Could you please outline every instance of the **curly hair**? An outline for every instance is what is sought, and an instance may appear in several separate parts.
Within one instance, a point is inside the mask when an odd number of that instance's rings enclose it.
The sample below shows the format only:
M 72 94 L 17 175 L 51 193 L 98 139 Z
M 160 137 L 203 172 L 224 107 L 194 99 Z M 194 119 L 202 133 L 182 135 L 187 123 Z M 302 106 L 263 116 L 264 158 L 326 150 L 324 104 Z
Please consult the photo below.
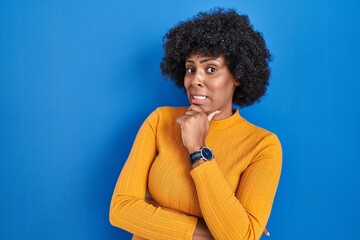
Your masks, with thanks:
M 163 38 L 163 45 L 165 52 L 160 65 L 163 76 L 174 81 L 178 87 L 184 88 L 185 64 L 186 60 L 193 52 L 204 56 L 217 57 L 221 55 L 225 57 L 227 66 L 234 77 L 238 80 L 240 84 L 235 90 L 233 97 L 233 103 L 243 107 L 248 106 L 259 101 L 266 91 L 268 85 L 270 73 L 270 69 L 268 64 L 271 59 L 270 53 L 260 32 L 254 30 L 247 16 L 238 14 L 235 10 L 229 9 L 218 8 L 205 12 L 200 12 L 191 19 L 187 21 L 181 22 L 169 30 Z

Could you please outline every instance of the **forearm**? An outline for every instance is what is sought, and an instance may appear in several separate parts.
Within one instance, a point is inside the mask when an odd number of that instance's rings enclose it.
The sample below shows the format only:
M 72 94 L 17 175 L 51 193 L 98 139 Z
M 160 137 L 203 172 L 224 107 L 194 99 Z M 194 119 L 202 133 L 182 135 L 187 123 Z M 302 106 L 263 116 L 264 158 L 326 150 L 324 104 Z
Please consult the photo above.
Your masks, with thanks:
M 121 228 L 134 234 L 135 235 L 140 236 L 146 239 L 191 239 L 196 225 L 197 219 L 196 217 L 164 209 L 160 207 L 157 207 L 144 201 L 145 200 L 138 199 L 132 196 L 118 195 L 114 195 L 111 203 L 110 212 L 110 221 L 112 225 Z
M 221 180 L 223 177 L 220 171 L 217 167 L 215 161 L 210 161 L 197 166 L 191 173 L 196 187 L 201 210 L 208 227 L 213 235 L 215 239 L 243 239 L 248 233 L 250 226 L 250 220 L 245 210 L 236 198 L 231 190 L 225 180 Z
M 244 205 L 230 188 L 223 176 L 215 161 L 210 161 L 202 164 L 195 168 L 191 173 L 193 179 L 196 187 L 201 210 L 208 227 L 215 239 L 259 239 L 264 229 L 271 210 L 273 198 L 273 194 L 276 190 L 276 185 L 272 186 L 273 189 L 264 190 L 260 185 L 253 188 L 258 188 L 247 198 L 252 198 L 252 202 L 247 202 Z M 258 208 L 262 210 L 257 212 L 252 212 L 252 209 Z

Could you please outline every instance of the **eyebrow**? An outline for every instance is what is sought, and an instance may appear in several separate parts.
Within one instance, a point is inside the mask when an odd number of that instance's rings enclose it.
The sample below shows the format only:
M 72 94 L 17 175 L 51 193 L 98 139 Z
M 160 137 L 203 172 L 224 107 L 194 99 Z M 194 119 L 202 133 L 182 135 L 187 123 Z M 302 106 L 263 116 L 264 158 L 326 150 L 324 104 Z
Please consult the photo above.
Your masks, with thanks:
M 203 63 L 211 60 L 215 60 L 218 58 L 215 57 L 211 57 L 213 58 L 209 58 L 201 60 L 200 59 L 200 63 Z M 188 59 L 187 58 L 186 62 L 195 63 L 195 61 Z

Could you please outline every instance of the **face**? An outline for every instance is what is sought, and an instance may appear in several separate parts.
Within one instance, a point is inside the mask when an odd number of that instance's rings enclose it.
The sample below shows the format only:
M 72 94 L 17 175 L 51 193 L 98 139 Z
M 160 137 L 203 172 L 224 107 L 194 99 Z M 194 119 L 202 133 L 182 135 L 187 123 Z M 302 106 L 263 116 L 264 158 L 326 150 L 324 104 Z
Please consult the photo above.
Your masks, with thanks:
M 221 110 L 221 113 L 214 116 L 213 120 L 218 120 L 226 118 L 232 115 L 232 100 L 235 89 L 239 84 L 229 70 L 226 64 L 225 58 L 223 55 L 216 58 L 203 56 L 196 54 L 191 54 L 189 58 L 186 61 L 185 68 L 186 66 L 186 73 L 184 79 L 184 83 L 188 98 L 191 104 L 197 105 L 201 107 L 205 113 L 209 114 L 217 110 Z

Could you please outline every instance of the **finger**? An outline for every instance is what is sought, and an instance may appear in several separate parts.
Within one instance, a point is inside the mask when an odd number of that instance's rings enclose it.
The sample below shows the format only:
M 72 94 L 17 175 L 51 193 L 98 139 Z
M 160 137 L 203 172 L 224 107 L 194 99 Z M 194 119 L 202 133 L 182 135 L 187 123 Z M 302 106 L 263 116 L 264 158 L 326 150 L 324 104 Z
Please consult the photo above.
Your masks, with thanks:
M 185 113 L 185 115 L 191 115 L 191 116 L 197 113 L 196 111 L 192 110 L 187 110 Z
M 266 236 L 270 236 L 270 233 L 266 227 L 265 226 L 264 233 Z
M 185 115 L 181 116 L 176 119 L 176 122 L 180 125 L 182 125 L 186 117 Z
M 192 105 L 187 109 L 190 110 L 197 112 L 203 112 L 203 110 L 200 106 L 194 105 Z
M 208 115 L 208 121 L 210 122 L 213 118 L 213 117 L 221 112 L 220 110 L 217 110 L 213 112 Z

